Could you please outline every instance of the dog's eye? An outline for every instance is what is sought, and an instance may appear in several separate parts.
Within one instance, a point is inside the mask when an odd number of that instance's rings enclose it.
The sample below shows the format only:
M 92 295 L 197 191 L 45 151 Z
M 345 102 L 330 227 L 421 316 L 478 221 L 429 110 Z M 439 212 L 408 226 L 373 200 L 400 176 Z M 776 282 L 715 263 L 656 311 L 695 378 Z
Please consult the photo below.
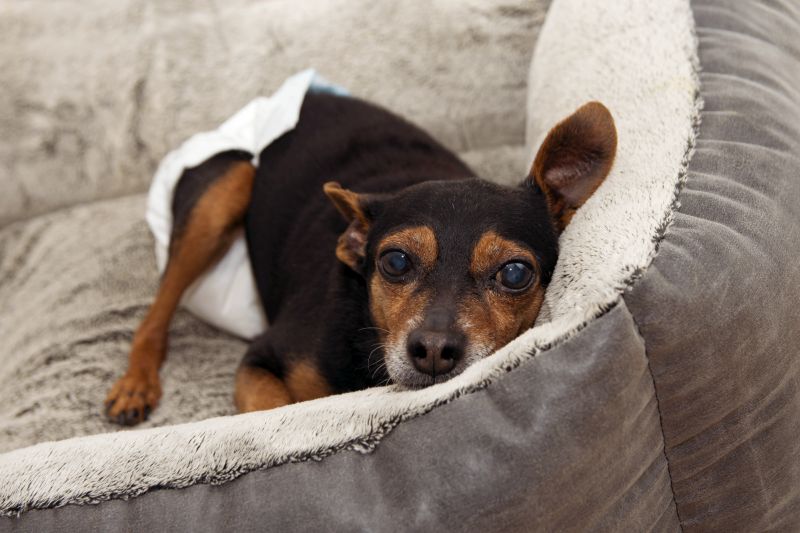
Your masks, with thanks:
M 513 291 L 520 291 L 526 288 L 530 285 L 533 278 L 533 272 L 530 266 L 520 262 L 509 262 L 502 266 L 495 275 L 496 281 L 506 288 Z
M 409 257 L 404 252 L 393 250 L 383 254 L 380 259 L 380 266 L 383 273 L 390 278 L 399 278 L 411 270 L 412 265 Z

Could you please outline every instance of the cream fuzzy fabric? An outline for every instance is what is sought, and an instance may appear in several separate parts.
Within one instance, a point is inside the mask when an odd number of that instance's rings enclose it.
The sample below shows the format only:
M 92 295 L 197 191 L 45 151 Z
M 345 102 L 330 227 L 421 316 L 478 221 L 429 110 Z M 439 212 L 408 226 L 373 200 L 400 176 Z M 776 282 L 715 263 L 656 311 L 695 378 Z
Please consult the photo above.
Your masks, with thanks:
M 417 392 L 381 388 L 299 404 L 268 412 L 210 419 L 177 426 L 133 430 L 41 444 L 0 455 L 0 511 L 9 514 L 28 509 L 141 494 L 154 485 L 180 487 L 199 482 L 222 482 L 254 469 L 326 455 L 345 448 L 369 451 L 393 426 L 494 381 L 541 350 L 574 334 L 581 326 L 617 300 L 621 291 L 649 261 L 666 222 L 693 141 L 697 110 L 693 23 L 687 0 L 665 0 L 655 3 L 627 0 L 612 4 L 579 0 L 556 0 L 545 26 L 532 68 L 529 139 L 533 145 L 550 126 L 588 99 L 602 99 L 618 120 L 620 144 L 617 164 L 608 182 L 579 214 L 562 239 L 562 257 L 549 301 L 554 321 L 535 328 L 449 382 Z M 69 381 L 70 387 L 46 374 L 61 371 L 65 376 L 109 384 L 123 363 L 132 328 L 147 302 L 146 291 L 128 291 L 129 309 L 116 315 L 102 308 L 75 323 L 47 307 L 57 295 L 78 309 L 83 298 L 104 288 L 92 284 L 67 292 L 62 288 L 98 257 L 97 274 L 115 280 L 107 288 L 122 289 L 132 273 L 144 283 L 149 273 L 139 271 L 144 263 L 152 274 L 152 259 L 139 255 L 148 245 L 143 223 L 110 222 L 117 215 L 131 216 L 140 197 L 86 207 L 7 228 L 0 236 L 8 246 L 1 246 L 0 268 L 17 276 L 10 287 L 1 286 L 0 299 L 21 325 L 26 312 L 34 315 L 35 326 L 26 325 L 11 338 L 11 374 L 3 378 L 1 405 L 37 395 L 48 408 L 70 401 L 78 380 Z M 152 424 L 163 423 L 178 399 L 210 358 L 194 358 L 189 349 L 210 331 L 182 314 L 176 329 L 178 334 L 164 372 L 165 404 L 155 412 Z M 229 396 L 237 342 L 216 334 L 206 341 L 219 343 L 216 392 L 207 392 L 208 405 L 230 407 Z M 64 256 L 80 242 L 92 242 L 92 247 L 56 272 L 50 272 L 48 259 Z M 60 224 L 68 225 L 83 216 L 83 239 L 62 243 L 58 239 Z M 65 360 L 71 354 L 94 353 L 95 361 L 83 375 Z M 97 410 L 103 386 L 85 393 L 83 407 L 101 423 Z M 45 405 L 35 400 L 14 414 L 3 414 L 3 422 L 30 416 Z M 507 152 L 519 161 L 531 159 L 533 150 L 512 148 Z M 16 349 L 27 350 L 39 360 L 21 366 Z M 57 437 L 58 428 L 41 428 L 40 436 Z M 85 344 L 75 338 L 74 327 L 84 328 Z M 64 418 L 49 418 L 62 426 L 70 424 L 67 412 Z M 470 71 L 483 78 L 489 64 Z M 136 239 L 132 249 L 125 248 L 128 235 Z M 105 208 L 108 219 L 95 218 Z M 119 329 L 99 326 L 117 322 Z M 14 430 L 26 430 L 22 421 Z M 8 384 L 18 388 L 6 393 Z
M 614 167 L 604 183 L 574 217 L 560 238 L 559 259 L 545 299 L 544 312 L 538 322 L 556 321 L 555 329 L 570 329 L 596 315 L 609 304 L 652 262 L 658 240 L 669 221 L 678 183 L 691 155 L 700 108 L 693 16 L 688 1 L 673 0 L 656 2 L 572 0 L 553 3 L 535 51 L 529 81 L 527 142 L 531 149 L 539 145 L 553 125 L 589 100 L 599 100 L 611 110 L 618 132 L 618 147 Z

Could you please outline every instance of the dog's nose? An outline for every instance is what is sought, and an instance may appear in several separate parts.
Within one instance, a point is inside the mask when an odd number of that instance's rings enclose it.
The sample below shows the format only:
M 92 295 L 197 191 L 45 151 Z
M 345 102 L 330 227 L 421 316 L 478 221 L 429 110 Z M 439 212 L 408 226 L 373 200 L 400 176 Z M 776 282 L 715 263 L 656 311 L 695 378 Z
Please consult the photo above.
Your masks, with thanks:
M 459 359 L 463 356 L 465 341 L 463 335 L 453 332 L 445 332 L 417 329 L 409 335 L 407 343 L 407 350 L 413 364 L 418 371 L 433 376 L 445 374 L 454 368 Z

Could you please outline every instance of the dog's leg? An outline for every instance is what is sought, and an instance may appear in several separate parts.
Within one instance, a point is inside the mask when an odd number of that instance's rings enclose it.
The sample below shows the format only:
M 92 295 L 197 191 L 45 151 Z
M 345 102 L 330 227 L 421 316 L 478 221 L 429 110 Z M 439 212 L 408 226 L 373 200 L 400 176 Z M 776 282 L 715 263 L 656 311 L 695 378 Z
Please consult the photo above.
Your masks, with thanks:
M 202 165 L 188 172 L 205 173 L 207 182 L 209 168 L 213 168 L 216 175 L 186 214 L 184 222 L 176 219 L 171 243 L 169 259 L 155 300 L 134 336 L 127 371 L 110 390 L 105 402 L 107 415 L 119 424 L 132 425 L 144 420 L 160 400 L 161 390 L 158 372 L 166 356 L 168 330 L 169 324 L 184 291 L 209 267 L 223 255 L 233 241 L 237 230 L 241 225 L 250 200 L 255 168 L 240 157 L 231 157 L 221 168 L 219 159 L 204 170 Z
M 333 389 L 311 361 L 296 354 L 278 354 L 270 339 L 271 332 L 266 332 L 251 344 L 237 371 L 235 391 L 235 402 L 239 412 L 247 412 L 271 409 L 292 403 L 314 399 L 333 394 Z
M 234 397 L 237 410 L 241 413 L 275 408 L 292 403 L 291 395 L 284 382 L 279 376 L 283 375 L 283 362 L 277 358 L 270 339 L 270 332 L 266 332 L 252 342 L 237 371 L 236 376 Z

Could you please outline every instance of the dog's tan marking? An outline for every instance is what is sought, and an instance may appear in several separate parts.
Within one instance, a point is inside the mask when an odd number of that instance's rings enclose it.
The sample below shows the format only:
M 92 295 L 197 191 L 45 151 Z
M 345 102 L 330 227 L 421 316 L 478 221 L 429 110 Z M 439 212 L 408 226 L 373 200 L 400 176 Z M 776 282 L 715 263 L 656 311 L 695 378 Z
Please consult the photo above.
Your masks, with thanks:
M 484 233 L 473 248 L 470 265 L 471 274 L 476 277 L 487 275 L 493 275 L 502 264 L 514 259 L 522 259 L 538 270 L 538 265 L 534 254 L 527 248 L 513 241 L 504 238 L 494 231 L 490 230 Z
M 276 408 L 292 403 L 291 395 L 285 383 L 270 372 L 264 369 L 248 366 L 242 366 L 237 370 L 235 388 L 235 403 L 238 411 L 242 413 Z
M 336 253 L 337 259 L 357 271 L 361 262 L 365 255 L 367 228 L 355 219 L 348 227 L 345 232 L 340 235 L 337 242 Z
M 490 279 L 504 263 L 518 259 L 524 260 L 534 267 L 537 275 L 534 286 L 522 293 L 513 294 L 491 289 L 484 290 L 482 294 L 465 295 L 459 306 L 458 321 L 463 325 L 471 344 L 489 346 L 495 350 L 503 346 L 531 327 L 539 313 L 544 297 L 544 290 L 538 282 L 539 268 L 533 253 L 522 245 L 502 237 L 493 231 L 488 231 L 479 240 L 473 250 L 470 267 L 472 275 L 479 279 Z
M 430 299 L 430 294 L 426 291 L 418 291 L 418 282 L 414 279 L 404 283 L 394 283 L 387 280 L 376 269 L 370 281 L 370 308 L 375 325 L 379 328 L 378 333 L 381 342 L 391 345 L 397 343 L 400 337 L 407 332 L 410 324 L 421 319 Z M 383 252 L 393 249 L 399 249 L 410 254 L 415 269 L 422 273 L 432 270 L 438 257 L 438 244 L 433 230 L 426 226 L 415 226 L 397 231 L 383 238 L 378 246 L 377 259 Z
M 370 308 L 373 320 L 378 329 L 378 336 L 382 342 L 391 345 L 397 342 L 413 323 L 420 321 L 430 300 L 430 292 L 417 290 L 416 283 L 393 284 L 383 280 L 381 274 L 376 272 L 372 277 L 370 284 Z
M 343 188 L 338 182 L 326 182 L 323 186 L 323 191 L 333 203 L 336 208 L 349 224 L 348 228 L 340 236 L 337 243 L 336 255 L 339 260 L 354 270 L 359 272 L 361 263 L 365 256 L 365 251 L 370 222 L 366 216 L 362 204 L 362 196 L 358 194 Z
M 420 264 L 415 265 L 418 269 L 420 267 L 425 271 L 431 270 L 434 266 L 438 256 L 438 243 L 435 234 L 431 228 L 427 226 L 414 226 L 397 231 L 383 238 L 378 247 L 378 257 L 385 251 L 395 248 L 411 253 L 413 257 L 417 259 Z
M 333 392 L 330 386 L 315 366 L 308 362 L 303 361 L 295 364 L 287 374 L 285 382 L 293 401 L 298 402 L 310 400 L 331 395 Z
M 224 254 L 234 239 L 237 229 L 241 224 L 250 200 L 255 169 L 250 163 L 238 162 L 231 165 L 228 171 L 211 185 L 193 208 L 180 236 L 170 247 L 170 256 L 155 299 L 143 321 L 134 335 L 126 374 L 111 388 L 105 401 L 109 417 L 124 424 L 136 424 L 144 419 L 146 410 L 154 409 L 161 395 L 158 372 L 166 356 L 168 327 L 184 291 L 209 267 Z
M 537 281 L 536 285 L 521 295 L 510 295 L 487 290 L 481 296 L 469 295 L 462 300 L 459 309 L 458 320 L 464 329 L 469 339 L 470 344 L 488 346 L 494 351 L 500 348 L 533 326 L 541 308 L 544 297 L 544 290 Z

